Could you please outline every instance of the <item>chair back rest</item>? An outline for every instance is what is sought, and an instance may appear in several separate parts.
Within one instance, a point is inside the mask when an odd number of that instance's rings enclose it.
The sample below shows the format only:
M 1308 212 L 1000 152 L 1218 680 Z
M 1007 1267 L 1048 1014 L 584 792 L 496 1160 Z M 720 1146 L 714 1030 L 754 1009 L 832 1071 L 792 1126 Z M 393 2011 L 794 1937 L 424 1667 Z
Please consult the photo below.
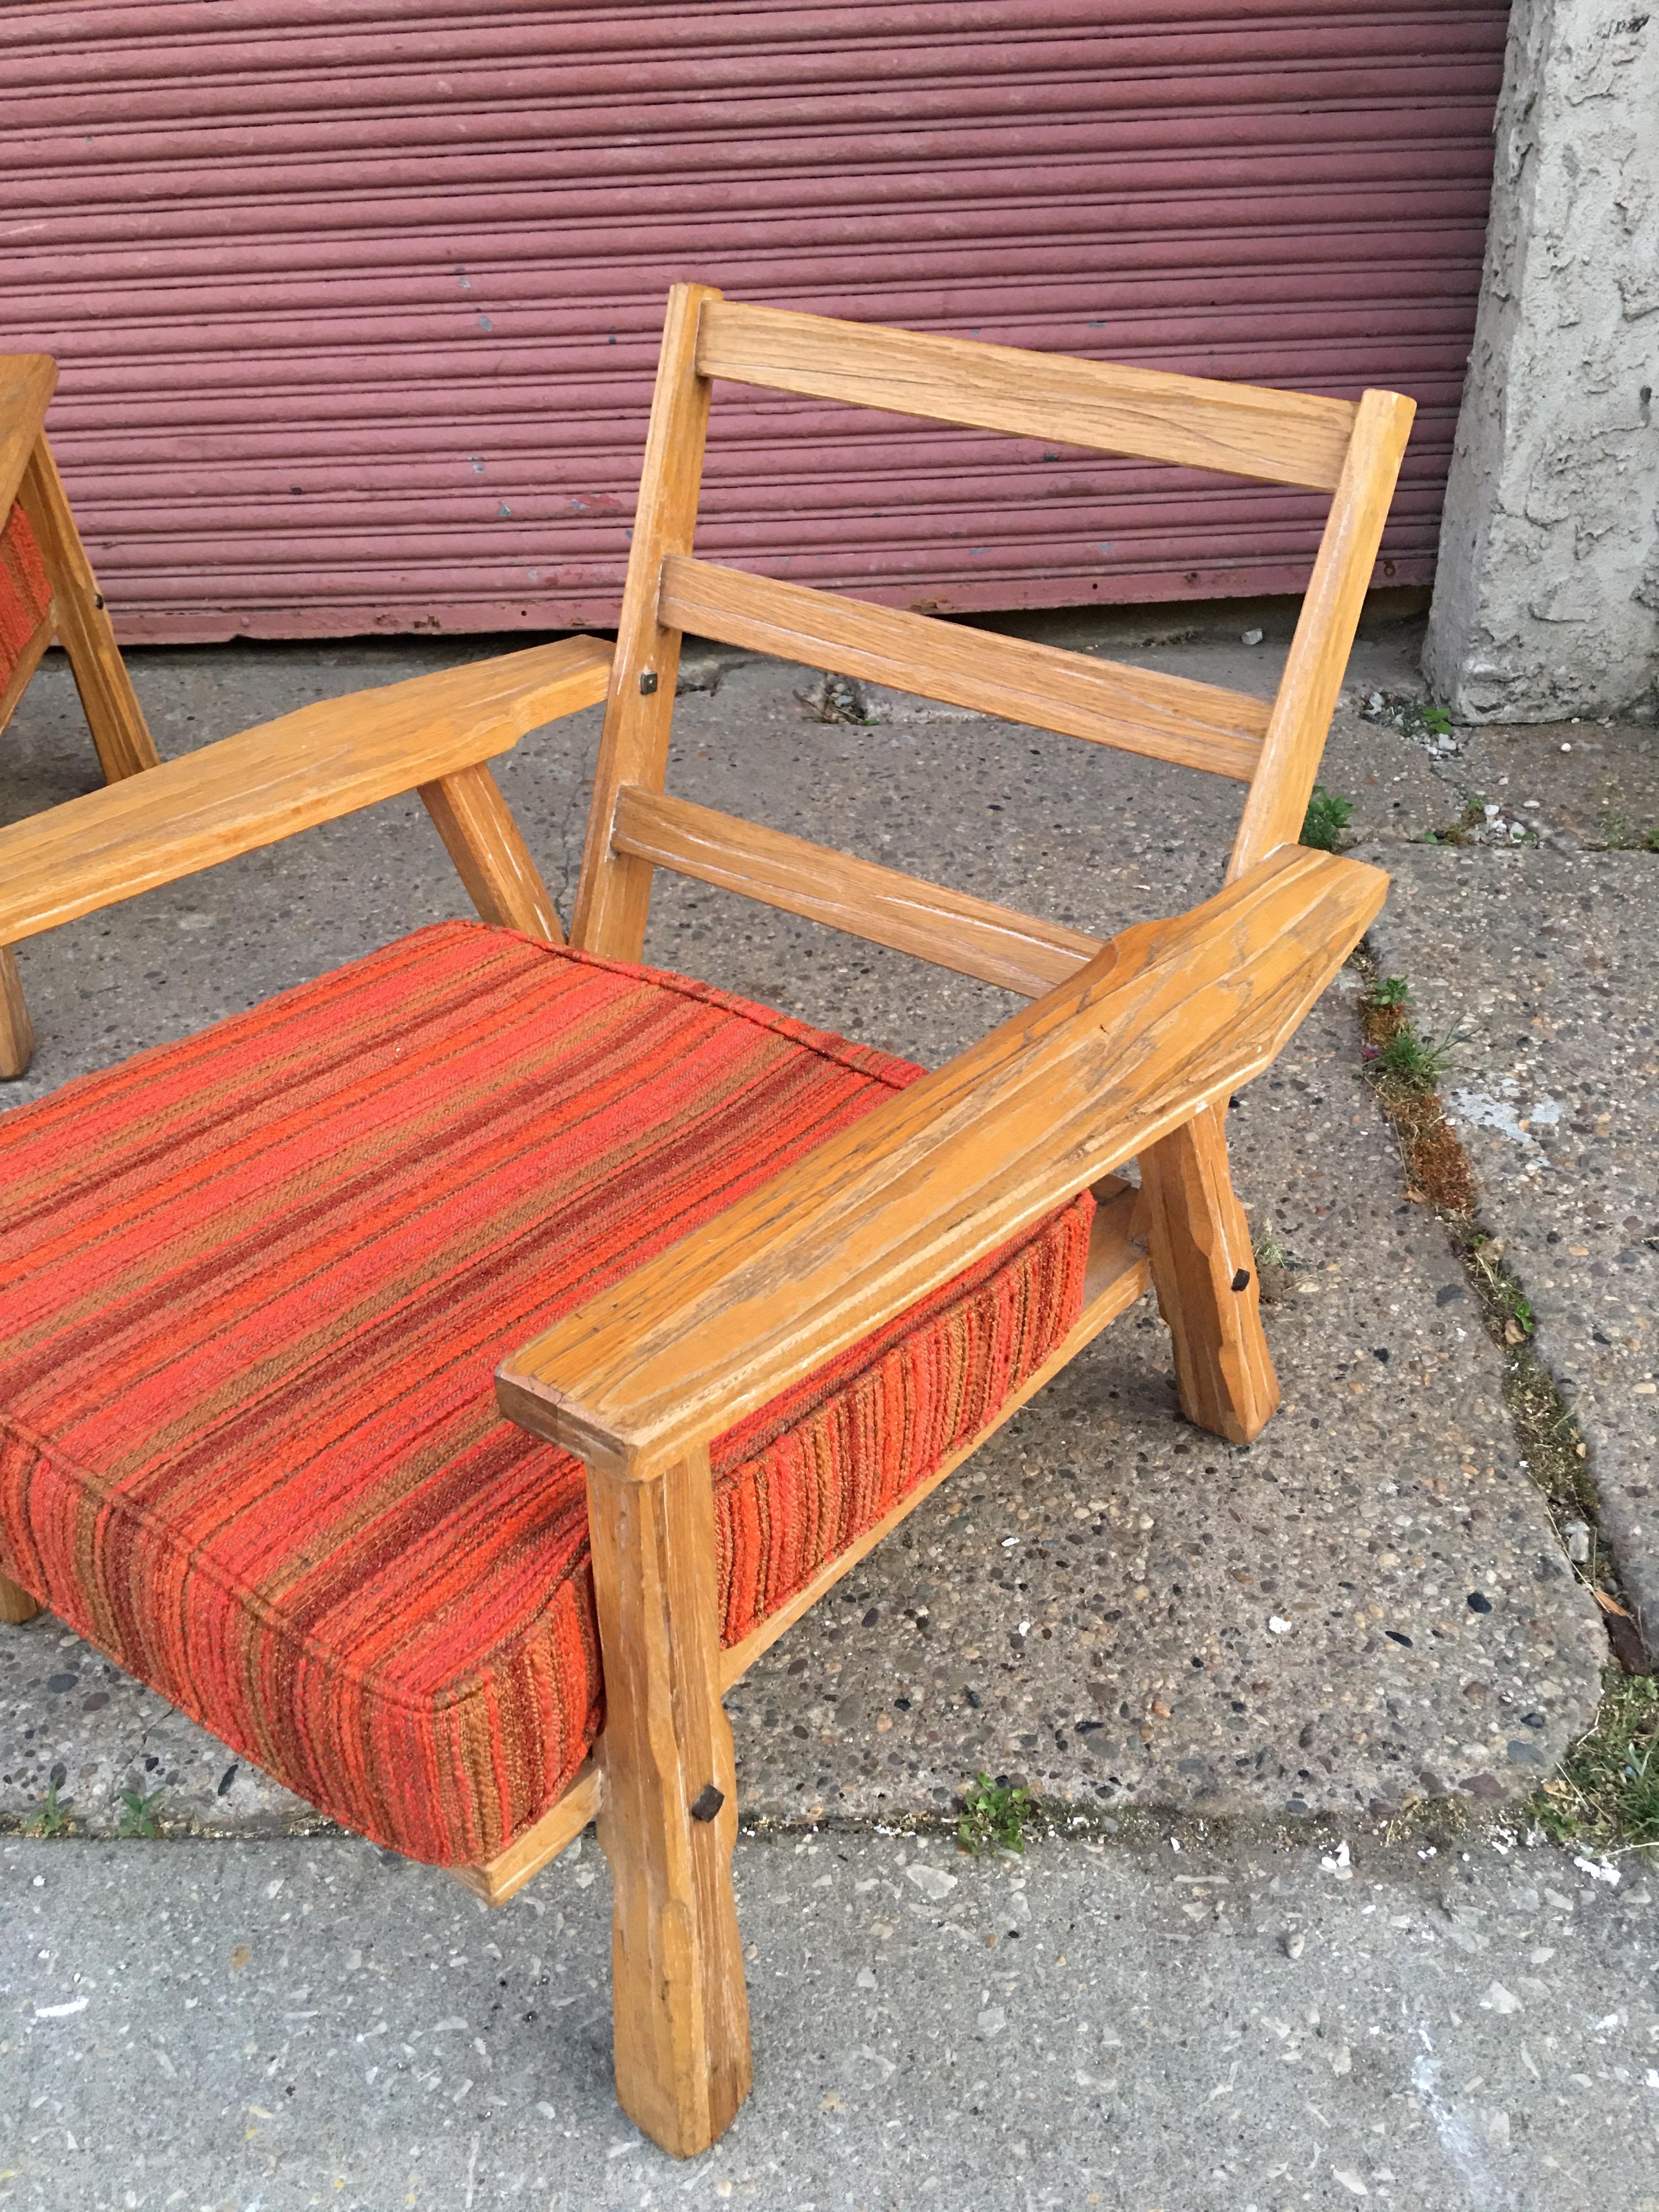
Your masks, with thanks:
M 737 840 L 724 818 L 660 798 L 681 637 L 685 630 L 994 715 L 1216 773 L 1248 787 L 1229 877 L 1298 838 L 1415 409 L 1410 398 L 1372 390 L 1355 402 L 1105 364 L 741 304 L 708 287 L 677 286 L 670 298 L 575 924 L 575 942 L 617 957 L 640 957 L 653 866 L 671 865 L 801 912 L 803 890 L 780 897 L 778 877 L 801 872 L 809 848 L 752 825 Z M 1328 521 L 1281 681 L 1273 701 L 703 562 L 691 551 L 711 388 L 714 379 L 1320 491 L 1331 495 Z M 824 852 L 823 865 L 863 872 L 835 920 L 840 927 L 892 944 L 891 921 L 866 928 L 882 872 Z

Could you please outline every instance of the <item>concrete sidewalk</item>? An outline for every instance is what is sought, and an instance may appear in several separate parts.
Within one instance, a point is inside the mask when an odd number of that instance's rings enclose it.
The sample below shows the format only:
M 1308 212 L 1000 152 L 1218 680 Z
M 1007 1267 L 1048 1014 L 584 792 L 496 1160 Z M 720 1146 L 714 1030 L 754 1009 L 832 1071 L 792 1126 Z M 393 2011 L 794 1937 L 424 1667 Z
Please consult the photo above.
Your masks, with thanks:
M 939 1840 L 827 1833 L 740 1842 L 736 1864 L 754 2027 L 756 2088 L 726 2139 L 695 2166 L 678 2166 L 619 2115 L 611 2089 L 607 1875 L 589 1841 L 495 1917 L 443 1877 L 352 1843 L 0 1844 L 0 2203 L 21 2212 L 293 2212 L 325 2204 L 348 2212 L 566 2212 L 732 2203 L 762 2212 L 1288 2212 L 1368 2202 L 1393 2212 L 1659 2212 L 1659 2019 L 1653 1880 L 1632 1871 L 1613 1887 L 1559 1850 L 1506 1844 L 1294 1846 L 1236 1838 L 1221 1848 L 1037 1844 L 1024 1859 L 974 1863 Z

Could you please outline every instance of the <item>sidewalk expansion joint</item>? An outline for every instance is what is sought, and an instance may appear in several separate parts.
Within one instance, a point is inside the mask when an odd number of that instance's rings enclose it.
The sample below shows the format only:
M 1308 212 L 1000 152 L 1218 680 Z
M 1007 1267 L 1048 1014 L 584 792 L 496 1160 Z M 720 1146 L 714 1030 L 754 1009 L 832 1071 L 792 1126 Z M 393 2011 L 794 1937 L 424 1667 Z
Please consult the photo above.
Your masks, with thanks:
M 1411 1024 L 1409 994 L 1398 979 L 1386 978 L 1367 941 L 1350 960 L 1364 985 L 1358 1004 L 1367 1074 L 1400 1145 L 1408 1200 L 1432 1209 L 1462 1261 L 1484 1327 L 1502 1353 L 1504 1401 L 1515 1436 L 1518 1459 L 1543 1497 L 1565 1561 L 1599 1607 L 1614 1659 L 1626 1674 L 1652 1674 L 1653 1659 L 1620 1579 L 1616 1553 L 1603 1528 L 1586 1441 L 1563 1392 L 1534 1347 L 1532 1309 L 1522 1284 L 1505 1261 L 1504 1243 L 1481 1220 L 1479 1191 L 1468 1156 L 1444 1113 L 1438 1079 L 1456 1049 L 1455 1037 L 1425 1041 Z

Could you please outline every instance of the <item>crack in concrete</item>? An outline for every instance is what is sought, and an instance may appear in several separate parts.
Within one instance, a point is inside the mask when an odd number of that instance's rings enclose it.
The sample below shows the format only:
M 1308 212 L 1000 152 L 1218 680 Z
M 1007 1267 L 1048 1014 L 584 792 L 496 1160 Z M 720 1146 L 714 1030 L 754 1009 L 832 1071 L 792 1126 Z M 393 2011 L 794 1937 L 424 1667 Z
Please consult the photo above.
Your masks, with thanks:
M 1616 1548 L 1602 1526 L 1598 1490 L 1587 1468 L 1588 1444 L 1559 1382 L 1532 1344 L 1529 1329 L 1516 1319 L 1518 1307 L 1531 1312 L 1522 1281 L 1503 1261 L 1504 1243 L 1482 1224 L 1473 1163 L 1447 1117 L 1437 1086 L 1428 1095 L 1440 1112 L 1444 1140 L 1462 1154 L 1474 1200 L 1468 1209 L 1435 1201 L 1434 1209 L 1457 1254 L 1487 1333 L 1504 1351 L 1504 1400 L 1515 1436 L 1518 1459 L 1543 1498 L 1565 1564 L 1596 1601 L 1614 1659 L 1626 1674 L 1651 1674 L 1654 1663 L 1643 1630 L 1620 1575 Z M 1389 1085 L 1374 1081 L 1376 1096 L 1401 1147 L 1402 1164 L 1411 1179 L 1413 1131 Z M 1366 940 L 1351 960 L 1370 994 L 1382 979 L 1383 969 Z M 1565 1534 L 1565 1524 L 1577 1517 L 1587 1522 L 1591 1539 L 1587 1559 L 1577 1559 Z

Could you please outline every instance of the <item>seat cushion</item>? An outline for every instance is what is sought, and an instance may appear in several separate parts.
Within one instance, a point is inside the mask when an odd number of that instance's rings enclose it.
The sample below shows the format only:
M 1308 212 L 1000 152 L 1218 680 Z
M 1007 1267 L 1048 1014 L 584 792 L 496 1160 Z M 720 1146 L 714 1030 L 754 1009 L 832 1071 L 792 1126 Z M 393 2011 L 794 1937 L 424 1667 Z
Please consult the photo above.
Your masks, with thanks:
M 0 1117 L 0 1560 L 16 1580 L 93 1644 L 313 1803 L 379 1842 L 437 1864 L 487 1862 L 537 1819 L 581 1765 L 604 1717 L 581 1464 L 498 1415 L 492 1371 L 503 1355 L 915 1079 L 920 1070 L 693 981 L 457 922 L 434 927 L 228 1020 Z M 1092 1206 L 1086 1195 L 717 1441 L 721 1636 L 737 1642 L 986 1423 L 1077 1320 Z

